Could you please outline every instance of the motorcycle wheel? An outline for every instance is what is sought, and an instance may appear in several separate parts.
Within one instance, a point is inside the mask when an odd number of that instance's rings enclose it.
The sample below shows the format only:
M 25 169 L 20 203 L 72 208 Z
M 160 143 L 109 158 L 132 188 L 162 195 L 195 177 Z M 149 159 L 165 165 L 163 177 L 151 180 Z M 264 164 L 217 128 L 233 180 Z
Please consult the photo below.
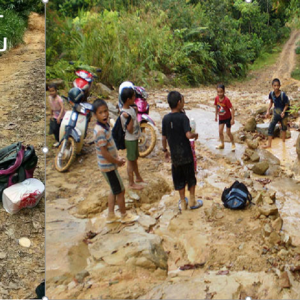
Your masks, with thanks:
M 64 142 L 62 142 L 58 149 L 57 156 L 56 154 L 55 161 L 55 166 L 56 170 L 60 172 L 64 172 L 68 170 L 74 161 L 76 157 L 77 145 L 74 140 L 73 138 L 69 137 L 67 141 L 66 142 L 66 146 L 62 158 L 59 157 L 60 152 Z
M 141 157 L 145 157 L 151 153 L 155 146 L 156 142 L 156 134 L 154 129 L 150 124 L 146 123 L 142 123 L 141 125 L 140 123 L 141 131 L 141 136 L 140 136 L 138 145 L 139 147 L 139 156 Z

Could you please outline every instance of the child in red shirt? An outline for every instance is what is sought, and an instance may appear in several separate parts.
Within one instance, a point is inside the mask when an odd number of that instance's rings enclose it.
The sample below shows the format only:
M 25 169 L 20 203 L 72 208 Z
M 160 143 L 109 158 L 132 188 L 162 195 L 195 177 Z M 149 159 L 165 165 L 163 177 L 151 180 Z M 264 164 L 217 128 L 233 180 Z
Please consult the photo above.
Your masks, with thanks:
M 221 143 L 221 144 L 216 147 L 216 149 L 224 149 L 224 135 L 223 133 L 224 127 L 226 124 L 226 132 L 230 139 L 232 143 L 232 151 L 235 151 L 235 145 L 233 136 L 231 132 L 231 126 L 235 124 L 234 117 L 234 109 L 230 101 L 225 95 L 225 87 L 222 83 L 217 86 L 217 92 L 218 96 L 215 99 L 214 105 L 216 106 L 215 116 L 215 120 L 217 123 L 217 115 L 219 115 L 219 135 Z

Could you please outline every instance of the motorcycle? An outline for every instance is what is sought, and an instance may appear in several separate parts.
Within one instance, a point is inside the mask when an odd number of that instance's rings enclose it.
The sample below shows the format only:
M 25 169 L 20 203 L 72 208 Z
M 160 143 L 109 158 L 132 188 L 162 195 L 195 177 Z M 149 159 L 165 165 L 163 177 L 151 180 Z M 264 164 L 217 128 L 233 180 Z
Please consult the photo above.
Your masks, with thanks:
M 70 103 L 72 107 L 72 111 L 67 111 L 62 121 L 60 128 L 58 152 L 55 158 L 55 168 L 60 172 L 64 172 L 68 170 L 74 161 L 78 153 L 79 155 L 82 149 L 84 140 L 87 134 L 88 125 L 91 119 L 93 108 L 92 104 L 86 103 L 93 80 L 96 76 L 85 70 L 78 70 L 74 73 L 79 77 L 74 80 L 73 84 L 74 88 L 71 89 L 68 94 L 68 97 L 61 96 Z M 101 72 L 100 68 L 97 72 Z
M 155 130 L 156 126 L 154 121 L 150 118 L 149 113 L 149 105 L 147 101 L 148 95 L 143 87 L 135 86 L 136 97 L 135 101 L 138 111 L 137 117 L 140 124 L 141 130 L 141 134 L 138 145 L 139 147 L 139 153 L 140 157 L 145 157 L 151 153 L 155 146 L 156 142 L 156 134 Z

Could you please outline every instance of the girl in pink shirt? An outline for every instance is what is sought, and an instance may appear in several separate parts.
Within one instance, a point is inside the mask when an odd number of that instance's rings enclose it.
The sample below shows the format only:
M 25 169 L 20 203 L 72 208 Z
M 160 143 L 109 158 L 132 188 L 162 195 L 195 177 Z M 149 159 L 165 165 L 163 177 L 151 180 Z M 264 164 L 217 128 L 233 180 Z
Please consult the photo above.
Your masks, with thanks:
M 57 148 L 59 140 L 59 135 L 61 120 L 62 120 L 65 113 L 64 107 L 63 105 L 63 101 L 57 92 L 57 88 L 55 84 L 51 84 L 48 86 L 49 94 L 50 92 L 49 100 L 51 111 L 50 127 L 49 134 L 54 134 L 56 142 L 53 146 Z

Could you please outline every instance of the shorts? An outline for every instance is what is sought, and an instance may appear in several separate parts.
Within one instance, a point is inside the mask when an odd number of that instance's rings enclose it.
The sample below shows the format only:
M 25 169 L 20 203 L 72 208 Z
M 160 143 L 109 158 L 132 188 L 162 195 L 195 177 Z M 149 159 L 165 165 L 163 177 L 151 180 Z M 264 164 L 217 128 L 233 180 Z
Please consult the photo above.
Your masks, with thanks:
M 117 169 L 109 172 L 102 172 L 103 175 L 109 185 L 110 185 L 111 191 L 114 194 L 112 195 L 117 195 L 121 193 L 125 190 L 124 187 L 122 180 Z
M 226 125 L 227 128 L 231 128 L 231 123 L 230 123 L 232 118 L 230 117 L 229 119 L 221 120 L 219 120 L 219 125 L 223 124 L 227 124 Z
M 197 181 L 195 175 L 194 164 L 193 160 L 192 162 L 187 164 L 176 166 L 172 163 L 172 174 L 174 186 L 175 190 L 180 190 L 184 188 L 185 188 L 186 184 L 188 184 L 188 189 L 196 185 Z
M 138 144 L 138 140 L 133 141 L 129 141 L 125 140 L 125 144 L 127 151 L 127 157 L 128 161 L 134 161 L 138 159 L 139 155 Z
M 273 136 L 276 124 L 279 122 L 280 122 L 282 127 L 281 130 L 283 131 L 287 131 L 288 114 L 284 114 L 286 115 L 282 118 L 280 114 L 283 111 L 275 109 L 273 113 L 273 117 L 268 129 L 268 136 Z

